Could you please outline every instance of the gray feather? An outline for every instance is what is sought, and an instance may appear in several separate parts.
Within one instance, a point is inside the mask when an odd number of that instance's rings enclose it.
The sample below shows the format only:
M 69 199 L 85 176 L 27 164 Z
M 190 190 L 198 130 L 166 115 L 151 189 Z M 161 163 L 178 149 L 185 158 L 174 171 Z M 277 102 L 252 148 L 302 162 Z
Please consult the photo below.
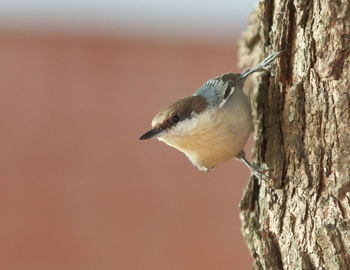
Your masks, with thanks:
M 193 94 L 198 95 L 204 96 L 207 100 L 210 107 L 218 106 L 222 106 L 230 95 L 234 92 L 234 87 L 236 84 L 236 80 L 239 79 L 238 74 L 228 73 L 215 78 L 208 81 Z

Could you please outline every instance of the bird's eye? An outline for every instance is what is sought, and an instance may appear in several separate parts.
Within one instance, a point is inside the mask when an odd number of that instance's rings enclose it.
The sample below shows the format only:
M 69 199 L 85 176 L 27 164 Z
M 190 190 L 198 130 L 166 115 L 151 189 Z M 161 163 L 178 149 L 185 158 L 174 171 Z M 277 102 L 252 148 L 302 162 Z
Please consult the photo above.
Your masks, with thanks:
M 175 123 L 177 123 L 180 119 L 181 118 L 177 115 L 175 115 L 172 117 L 172 121 Z

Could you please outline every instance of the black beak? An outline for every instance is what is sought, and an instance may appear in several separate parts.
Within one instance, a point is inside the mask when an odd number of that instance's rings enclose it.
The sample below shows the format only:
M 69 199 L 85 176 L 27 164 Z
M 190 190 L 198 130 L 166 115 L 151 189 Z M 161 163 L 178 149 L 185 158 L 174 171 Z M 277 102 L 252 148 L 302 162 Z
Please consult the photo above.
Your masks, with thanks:
M 138 139 L 142 140 L 149 139 L 157 135 L 161 132 L 162 132 L 162 129 L 158 128 L 153 128 L 155 129 L 152 129 L 144 134 Z

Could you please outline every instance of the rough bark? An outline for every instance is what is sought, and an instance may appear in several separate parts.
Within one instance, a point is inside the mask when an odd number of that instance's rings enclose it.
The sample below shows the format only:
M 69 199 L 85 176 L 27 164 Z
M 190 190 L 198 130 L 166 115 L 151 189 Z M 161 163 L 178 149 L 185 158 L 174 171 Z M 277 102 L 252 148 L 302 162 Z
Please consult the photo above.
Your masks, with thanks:
M 242 230 L 254 260 L 253 269 L 350 269 L 350 57 L 350 0 L 331 1 L 327 0 L 305 1 L 300 0 L 278 1 L 266 0 L 260 2 L 257 9 L 251 17 L 249 29 L 241 39 L 241 58 L 243 66 L 251 66 L 272 52 L 287 48 L 286 52 L 276 61 L 276 66 L 273 70 L 274 74 L 259 74 L 254 78 L 255 88 L 252 97 L 256 142 L 254 150 L 254 163 L 259 164 L 266 163 L 271 170 L 268 184 L 253 177 L 247 187 L 240 206 L 241 210 Z

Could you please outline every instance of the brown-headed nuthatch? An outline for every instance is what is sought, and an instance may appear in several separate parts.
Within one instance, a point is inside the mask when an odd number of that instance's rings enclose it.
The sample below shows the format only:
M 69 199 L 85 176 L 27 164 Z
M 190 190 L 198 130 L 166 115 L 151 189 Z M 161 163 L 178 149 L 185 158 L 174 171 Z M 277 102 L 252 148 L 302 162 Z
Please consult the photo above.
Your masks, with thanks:
M 252 130 L 252 120 L 250 104 L 242 89 L 245 81 L 248 76 L 255 72 L 268 70 L 270 63 L 282 53 L 280 51 L 269 56 L 254 67 L 246 70 L 240 74 L 231 73 L 227 73 L 208 81 L 191 96 L 179 99 L 171 105 L 159 111 L 152 120 L 152 129 L 141 136 L 140 139 L 146 139 L 155 138 L 183 152 L 189 158 L 191 162 L 201 170 L 210 170 L 220 163 L 229 160 L 234 157 L 240 159 L 248 166 L 252 173 L 260 175 L 259 171 L 246 160 L 243 148 Z

